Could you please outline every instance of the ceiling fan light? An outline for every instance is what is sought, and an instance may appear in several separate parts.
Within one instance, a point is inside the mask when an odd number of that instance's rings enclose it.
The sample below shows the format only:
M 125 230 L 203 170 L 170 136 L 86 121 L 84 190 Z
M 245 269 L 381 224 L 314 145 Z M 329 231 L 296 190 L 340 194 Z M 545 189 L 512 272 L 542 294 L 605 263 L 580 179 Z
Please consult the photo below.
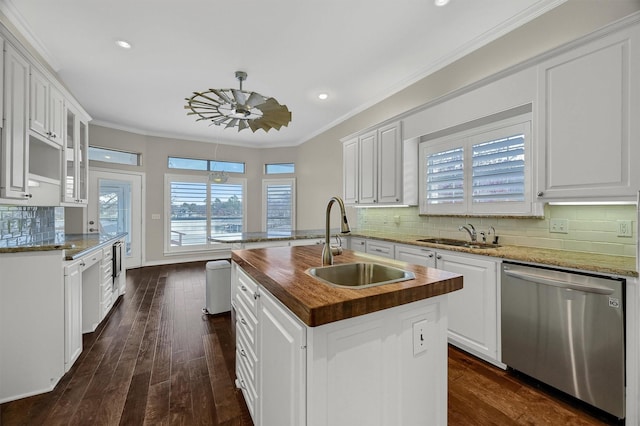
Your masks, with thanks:
M 448 4 L 449 2 L 449 0 L 435 0 L 435 5 L 438 6 L 444 6 Z
M 318 98 L 321 100 L 325 100 L 329 97 L 327 93 L 320 93 L 319 95 L 318 93 Z

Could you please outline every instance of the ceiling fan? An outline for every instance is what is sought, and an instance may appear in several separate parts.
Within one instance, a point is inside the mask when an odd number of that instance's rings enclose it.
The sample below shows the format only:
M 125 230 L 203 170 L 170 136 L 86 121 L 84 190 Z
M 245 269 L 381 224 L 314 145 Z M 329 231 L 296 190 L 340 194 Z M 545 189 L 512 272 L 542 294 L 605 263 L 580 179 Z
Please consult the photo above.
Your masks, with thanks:
M 247 73 L 242 71 L 236 71 L 235 76 L 240 82 L 240 89 L 211 89 L 201 92 L 193 92 L 192 98 L 186 98 L 187 104 L 184 108 L 191 110 L 186 114 L 199 116 L 196 121 L 209 120 L 216 125 L 223 125 L 227 128 L 238 126 L 238 132 L 248 127 L 254 132 L 260 128 L 267 132 L 274 127 L 277 131 L 283 126 L 287 126 L 291 120 L 291 114 L 286 105 L 280 105 L 277 100 L 271 97 L 266 97 L 258 93 L 245 91 L 242 86 L 243 82 L 247 77 Z

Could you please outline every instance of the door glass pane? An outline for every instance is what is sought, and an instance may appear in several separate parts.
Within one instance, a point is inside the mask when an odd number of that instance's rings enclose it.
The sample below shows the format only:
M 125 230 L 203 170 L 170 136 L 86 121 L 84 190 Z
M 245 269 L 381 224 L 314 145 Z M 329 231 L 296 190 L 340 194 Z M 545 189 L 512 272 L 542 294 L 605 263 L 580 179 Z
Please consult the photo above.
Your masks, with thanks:
M 127 231 L 125 255 L 130 255 L 131 251 L 131 185 L 129 182 L 112 180 L 99 179 L 99 204 L 98 202 L 100 232 L 107 235 L 115 235 Z

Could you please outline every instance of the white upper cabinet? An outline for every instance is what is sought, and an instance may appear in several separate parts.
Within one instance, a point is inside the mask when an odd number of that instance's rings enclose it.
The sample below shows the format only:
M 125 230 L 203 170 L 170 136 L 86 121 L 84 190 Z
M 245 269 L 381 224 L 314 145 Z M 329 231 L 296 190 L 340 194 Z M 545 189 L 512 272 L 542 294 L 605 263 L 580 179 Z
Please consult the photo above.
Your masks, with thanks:
M 539 150 L 538 197 L 544 201 L 635 200 L 640 184 L 640 170 L 635 163 L 638 157 L 638 142 L 640 138 L 640 34 L 640 27 L 636 25 L 604 36 L 582 45 L 568 49 L 539 64 L 538 69 L 539 105 L 538 114 L 538 142 Z
M 30 129 L 40 135 L 60 145 L 63 143 L 64 116 L 64 99 L 62 95 L 48 79 L 39 71 L 35 67 L 31 67 L 30 88 Z
M 386 205 L 417 205 L 417 156 L 417 140 L 402 141 L 402 122 L 395 122 L 366 132 L 355 138 L 351 138 L 343 141 L 343 189 L 344 200 L 347 204 L 367 206 Z
M 359 200 L 358 197 L 358 175 L 359 171 L 358 164 L 358 138 L 353 138 L 343 143 L 343 199 L 346 204 L 357 204 Z
M 30 198 L 28 183 L 29 147 L 28 140 L 29 76 L 29 63 L 17 50 L 5 42 L 4 57 L 4 127 L 2 133 L 2 173 L 0 177 L 0 198 L 25 199 Z

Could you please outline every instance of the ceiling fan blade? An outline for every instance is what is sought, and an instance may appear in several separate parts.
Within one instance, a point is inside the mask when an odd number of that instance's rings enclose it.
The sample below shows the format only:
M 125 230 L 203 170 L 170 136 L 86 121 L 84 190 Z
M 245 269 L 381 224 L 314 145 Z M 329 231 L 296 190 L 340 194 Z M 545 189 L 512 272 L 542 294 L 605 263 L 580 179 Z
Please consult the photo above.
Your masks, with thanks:
M 247 100 L 246 103 L 247 106 L 254 107 L 264 102 L 265 101 L 265 97 L 255 92 L 251 92 L 251 94 Z
M 232 89 L 231 88 L 231 92 L 232 92 L 234 97 L 237 104 L 241 105 L 245 105 L 245 102 L 246 98 L 245 94 L 242 90 Z
M 238 124 L 238 131 L 244 130 L 245 128 L 249 127 L 249 124 L 247 122 L 250 120 L 240 120 Z
M 214 93 L 226 103 L 231 104 L 233 104 L 234 103 L 232 99 L 226 94 L 224 90 L 212 89 L 209 90 Z
M 225 128 L 234 127 L 238 120 L 237 118 L 232 118 L 234 119 L 230 119 L 228 123 L 226 124 Z
M 219 99 L 214 98 L 203 93 L 201 93 L 200 96 L 201 97 L 218 105 L 225 103 L 223 102 Z M 201 100 L 195 99 L 192 98 L 192 102 L 193 102 L 208 103 L 206 102 Z

